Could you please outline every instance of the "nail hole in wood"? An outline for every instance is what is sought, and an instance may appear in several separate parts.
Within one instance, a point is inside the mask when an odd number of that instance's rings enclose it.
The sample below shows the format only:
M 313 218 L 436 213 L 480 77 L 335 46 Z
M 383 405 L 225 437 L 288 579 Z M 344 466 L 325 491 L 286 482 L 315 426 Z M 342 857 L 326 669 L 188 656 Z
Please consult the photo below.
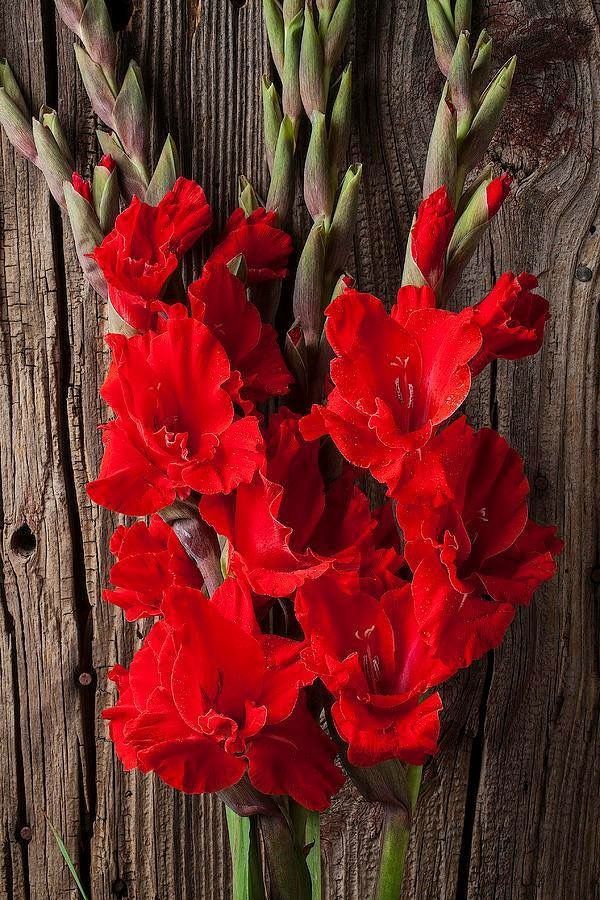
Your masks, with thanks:
M 10 545 L 12 552 L 21 557 L 27 559 L 31 557 L 35 551 L 37 543 L 36 537 L 32 532 L 28 524 L 24 522 L 13 534 L 11 538 Z
M 120 897 L 128 897 L 128 892 L 127 885 L 123 879 L 119 878 L 113 882 L 112 887 L 112 892 L 115 896 Z

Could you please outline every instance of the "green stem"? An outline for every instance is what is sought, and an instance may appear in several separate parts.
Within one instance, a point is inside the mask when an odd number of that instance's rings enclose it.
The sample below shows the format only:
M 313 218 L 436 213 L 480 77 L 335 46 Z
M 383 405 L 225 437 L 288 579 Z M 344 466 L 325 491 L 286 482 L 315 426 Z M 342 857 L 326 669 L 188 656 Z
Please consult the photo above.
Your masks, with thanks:
M 257 827 L 255 817 L 241 817 L 226 806 L 226 814 L 233 871 L 233 885 L 232 890 L 233 900 L 265 900 L 265 893 L 258 844 Z
M 376 896 L 377 900 L 400 900 L 405 868 L 406 855 L 410 837 L 410 817 L 404 807 L 399 806 L 385 805 L 385 812 L 384 831 L 377 890 Z M 407 778 L 411 808 L 414 812 L 421 782 L 422 767 L 411 766 L 407 767 Z

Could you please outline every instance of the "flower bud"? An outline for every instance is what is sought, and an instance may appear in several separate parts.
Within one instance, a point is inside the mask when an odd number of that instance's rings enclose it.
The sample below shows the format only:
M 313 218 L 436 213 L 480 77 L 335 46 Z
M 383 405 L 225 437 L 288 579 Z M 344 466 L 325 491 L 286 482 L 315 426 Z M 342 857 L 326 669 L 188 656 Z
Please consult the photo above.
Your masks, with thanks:
M 4 130 L 9 141 L 21 155 L 37 165 L 37 152 L 34 141 L 31 125 L 19 106 L 12 99 L 0 79 L 0 124 Z
M 300 58 L 304 19 L 304 12 L 301 10 L 286 27 L 285 31 L 284 60 L 284 66 L 282 80 L 282 112 L 289 117 L 295 125 L 302 112 L 302 102 L 300 86 Z
M 116 135 L 98 129 L 97 134 L 103 153 L 111 156 L 117 164 L 122 189 L 126 199 L 130 200 L 134 196 L 144 199 L 147 188 L 147 182 L 135 163 L 128 157 Z
M 327 70 L 331 73 L 341 57 L 349 36 L 353 18 L 354 0 L 339 0 L 327 29 L 324 40 L 324 62 Z
M 115 95 L 101 67 L 91 59 L 85 48 L 80 45 L 76 44 L 74 48 L 76 58 L 84 86 L 95 114 L 110 128 L 114 128 L 113 110 L 115 102 Z
M 266 208 L 276 210 L 279 216 L 280 221 L 285 221 L 292 204 L 294 189 L 294 160 L 295 138 L 294 127 L 289 117 L 284 116 L 280 127 L 267 200 Z
M 402 285 L 412 285 L 418 288 L 427 284 L 435 291 L 441 285 L 444 274 L 447 250 L 453 231 L 455 216 L 453 206 L 446 189 L 442 187 L 424 199 L 418 209 L 408 240 Z
M 457 137 L 459 144 L 467 134 L 472 121 L 474 112 L 471 88 L 471 56 L 467 33 L 461 32 L 458 38 L 456 47 L 448 77 L 448 89 L 451 102 L 456 111 L 457 126 Z
M 512 57 L 498 73 L 483 95 L 478 109 L 460 150 L 459 161 L 459 166 L 462 172 L 467 173 L 480 161 L 486 151 L 495 132 L 501 115 L 509 95 L 516 66 L 516 57 Z
M 22 113 L 25 118 L 28 118 L 29 112 L 26 102 L 10 67 L 6 59 L 0 59 L 0 88 L 4 91 L 6 96 L 17 108 Z
M 338 90 L 332 109 L 329 131 L 329 157 L 332 173 L 337 180 L 338 171 L 344 166 L 350 134 L 351 120 L 352 80 L 352 66 L 350 62 L 345 68 L 340 79 Z
M 259 199 L 251 183 L 244 176 L 240 176 L 238 180 L 239 186 L 239 205 L 243 210 L 247 218 L 250 214 L 264 205 Z
M 90 183 L 77 172 L 73 172 L 71 179 L 71 184 L 74 189 L 88 204 L 92 205 L 92 191 Z
M 427 10 L 436 61 L 442 73 L 447 77 L 449 73 L 456 45 L 456 36 L 454 32 L 454 24 L 449 21 L 441 0 L 427 0 Z
M 269 171 L 272 171 L 275 152 L 280 128 L 283 115 L 277 90 L 273 84 L 264 76 L 262 82 L 263 116 L 265 145 L 265 149 Z
M 286 363 L 294 376 L 295 380 L 303 394 L 306 392 L 308 383 L 307 368 L 307 356 L 305 339 L 299 318 L 295 320 L 286 335 L 284 347 L 284 355 Z
M 116 92 L 115 74 L 116 52 L 116 45 L 114 33 L 105 0 L 87 0 L 79 24 L 78 33 L 90 58 L 102 69 L 112 90 Z
M 478 105 L 483 90 L 489 82 L 491 69 L 493 42 L 487 31 L 483 30 L 479 37 L 472 57 L 471 70 L 471 84 L 473 99 Z
M 471 30 L 472 8 L 472 0 L 455 0 L 454 19 L 455 34 L 457 38 L 463 31 L 470 32 Z
M 141 74 L 139 67 L 135 62 L 131 61 L 129 65 L 120 90 L 115 102 L 113 114 L 114 129 L 118 134 L 124 149 L 138 165 L 143 170 L 144 164 L 148 131 L 148 113 Z
M 65 208 L 65 201 L 63 189 L 63 184 L 71 181 L 72 169 L 63 156 L 50 129 L 34 118 L 33 123 L 33 136 L 37 153 L 38 164 L 47 182 L 49 188 L 54 198 L 62 208 Z
M 86 278 L 95 290 L 103 297 L 107 297 L 107 286 L 103 275 L 98 265 L 91 255 L 96 247 L 101 244 L 104 236 L 102 232 L 95 212 L 90 200 L 80 191 L 81 185 L 78 179 L 74 179 L 76 187 L 69 181 L 64 183 L 63 189 L 65 203 L 74 238 L 78 258 Z
M 284 21 L 280 5 L 276 0 L 263 0 L 263 11 L 268 38 L 272 57 L 280 77 L 283 78 L 284 60 Z
M 482 182 L 472 196 L 457 222 L 448 249 L 448 256 L 446 276 L 444 280 L 444 293 L 446 297 L 450 296 L 456 287 L 461 275 L 474 253 L 491 220 L 497 213 L 509 193 L 512 179 L 505 172 L 502 176 Z
M 334 188 L 330 172 L 328 150 L 328 138 L 325 117 L 323 113 L 315 111 L 311 118 L 311 136 L 306 157 L 304 177 L 304 195 L 307 208 L 313 220 L 323 217 L 329 222 L 333 208 L 334 196 Z
M 178 151 L 172 136 L 168 135 L 166 139 L 158 161 L 147 190 L 145 200 L 149 205 L 157 205 L 167 192 L 172 188 L 180 173 L 180 163 Z
M 92 190 L 93 202 L 102 232 L 107 235 L 112 229 L 119 210 L 119 196 L 118 175 L 114 161 L 111 156 L 105 155 L 94 169 L 92 181 Z
M 360 186 L 362 179 L 362 165 L 352 165 L 344 177 L 330 227 L 328 236 L 326 266 L 326 284 L 331 286 L 345 266 L 351 246 L 356 223 Z M 326 297 L 327 303 L 332 298 Z
M 326 110 L 327 96 L 325 80 L 323 48 L 320 36 L 317 31 L 311 7 L 307 4 L 305 13 L 300 58 L 300 91 L 303 105 L 307 115 L 310 119 L 315 111 L 325 114 Z
M 57 112 L 49 107 L 45 105 L 41 107 L 39 118 L 43 125 L 47 126 L 51 131 L 62 154 L 71 167 L 74 168 L 74 162 L 69 145 L 63 131 Z
M 70 30 L 79 36 L 79 25 L 81 17 L 83 13 L 83 0 L 55 0 L 55 6 L 60 17 Z
M 442 95 L 435 120 L 428 151 L 424 177 L 423 194 L 427 197 L 440 188 L 445 186 L 449 196 L 454 197 L 456 186 L 457 162 L 457 124 L 455 108 L 451 102 L 446 88 Z
M 309 358 L 316 352 L 323 327 L 322 295 L 324 276 L 326 240 L 323 221 L 314 224 L 308 236 L 299 261 L 296 276 L 293 303 L 293 310 L 295 318 L 300 322 L 305 344 Z

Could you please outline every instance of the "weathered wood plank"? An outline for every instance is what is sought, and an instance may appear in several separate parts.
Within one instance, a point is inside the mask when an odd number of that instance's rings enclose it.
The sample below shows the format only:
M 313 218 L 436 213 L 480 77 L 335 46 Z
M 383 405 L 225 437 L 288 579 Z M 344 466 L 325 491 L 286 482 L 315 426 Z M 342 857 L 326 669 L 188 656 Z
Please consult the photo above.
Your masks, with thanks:
M 536 516 L 560 524 L 569 541 L 561 576 L 519 620 L 504 648 L 447 686 L 443 749 L 429 770 L 411 849 L 406 897 L 595 897 L 599 882 L 593 802 L 598 790 L 598 632 L 591 570 L 598 565 L 597 483 L 598 331 L 596 280 L 580 283 L 573 276 L 580 263 L 596 272 L 600 254 L 599 239 L 588 232 L 596 216 L 599 181 L 594 124 L 598 119 L 598 9 L 588 0 L 571 0 L 550 11 L 544 3 L 496 0 L 480 10 L 504 54 L 523 50 L 526 58 L 496 153 L 514 168 L 520 188 L 478 255 L 458 299 L 472 301 L 508 266 L 540 271 L 556 313 L 546 349 L 534 362 L 499 366 L 495 378 L 481 382 L 468 410 L 478 424 L 496 424 L 526 456 Z M 230 873 L 219 804 L 178 796 L 153 780 L 122 774 L 98 714 L 112 696 L 104 678 L 109 664 L 128 661 L 140 636 L 99 598 L 106 578 L 112 517 L 88 504 L 83 485 L 96 471 L 101 450 L 96 425 L 104 413 L 97 394 L 106 362 L 101 340 L 105 314 L 82 281 L 69 237 L 62 240 L 57 217 L 50 209 L 40 178 L 17 161 L 3 139 L 1 279 L 0 473 L 4 530 L 4 626 L 0 647 L 2 686 L 1 738 L 9 759 L 0 779 L 3 842 L 0 894 L 11 898 L 74 896 L 69 878 L 39 817 L 43 807 L 62 830 L 96 897 L 226 897 Z M 236 176 L 242 171 L 264 188 L 266 175 L 260 135 L 259 76 L 268 63 L 258 3 L 145 0 L 120 39 L 122 57 L 139 57 L 152 95 L 154 153 L 170 127 L 178 140 L 186 170 L 202 182 L 222 221 L 235 202 Z M 350 156 L 365 163 L 365 184 L 354 257 L 360 285 L 392 300 L 397 287 L 406 233 L 417 197 L 438 90 L 421 3 L 374 0 L 358 8 L 354 53 L 356 122 Z M 93 157 L 93 121 L 73 63 L 70 34 L 55 20 L 49 0 L 28 0 L 26 35 L 21 8 L 0 9 L 0 42 L 35 101 L 57 102 L 85 173 Z M 380 817 L 348 788 L 337 800 L 323 825 L 326 895 L 337 900 L 368 897 L 373 885 Z M 10 550 L 11 535 L 26 520 L 38 542 L 28 560 Z M 16 834 L 25 824 L 34 824 L 31 844 L 17 841 Z M 74 686 L 82 668 L 95 676 L 89 689 Z

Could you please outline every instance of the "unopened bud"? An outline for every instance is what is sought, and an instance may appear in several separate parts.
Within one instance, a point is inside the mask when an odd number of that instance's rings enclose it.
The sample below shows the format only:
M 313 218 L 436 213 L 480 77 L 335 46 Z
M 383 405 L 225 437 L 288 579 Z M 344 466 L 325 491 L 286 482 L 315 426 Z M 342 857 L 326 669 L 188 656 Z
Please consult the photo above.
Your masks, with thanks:
M 37 120 L 33 120 L 33 135 L 37 154 L 38 164 L 47 182 L 49 188 L 55 200 L 64 208 L 65 204 L 63 184 L 71 181 L 72 169 L 62 154 L 50 129 Z
M 441 0 L 427 0 L 427 10 L 436 61 L 443 74 L 447 77 L 449 73 L 456 45 L 456 36 L 454 30 L 454 23 L 449 21 Z
M 472 8 L 472 0 L 455 0 L 454 19 L 455 34 L 457 38 L 463 31 L 470 32 L 471 30 Z
M 329 221 L 332 213 L 334 200 L 334 188 L 329 168 L 327 127 L 324 114 L 315 111 L 311 118 L 311 136 L 306 157 L 304 177 L 304 195 L 307 208 L 314 221 L 321 217 Z
M 441 187 L 445 186 L 449 196 L 454 197 L 456 188 L 457 160 L 457 134 L 456 111 L 450 99 L 447 88 L 443 92 L 438 109 L 430 141 L 425 169 L 423 191 L 424 196 L 428 196 Z
M 10 98 L 4 88 L 0 86 L 0 124 L 4 130 L 9 141 L 21 155 L 37 165 L 37 154 L 31 125 L 20 109 Z
M 148 114 L 141 73 L 139 66 L 131 60 L 120 90 L 115 102 L 113 111 L 114 129 L 119 135 L 123 147 L 141 169 L 144 169 L 148 130 Z
M 74 162 L 73 157 L 57 113 L 54 109 L 44 105 L 41 109 L 39 118 L 43 125 L 47 126 L 51 131 L 62 154 L 72 168 L 74 168 Z
M 352 244 L 356 223 L 360 186 L 362 179 L 362 165 L 352 165 L 346 173 L 339 193 L 328 236 L 326 267 L 326 283 L 330 288 L 345 267 Z M 327 297 L 328 302 L 332 297 Z
M 78 258 L 86 278 L 99 295 L 107 297 L 107 286 L 103 275 L 95 260 L 91 256 L 96 247 L 103 241 L 103 235 L 94 209 L 90 202 L 69 182 L 64 183 L 63 189 L 66 207 L 74 238 Z
M 483 95 L 478 109 L 460 150 L 459 165 L 462 172 L 467 173 L 479 162 L 487 150 L 496 129 L 505 105 L 509 95 L 516 66 L 516 57 L 513 57 L 499 72 Z
M 282 80 L 282 112 L 289 117 L 295 125 L 302 112 L 302 102 L 300 86 L 300 76 L 299 71 L 304 18 L 304 13 L 302 9 L 285 27 L 284 66 Z
M 277 90 L 273 84 L 264 76 L 262 82 L 263 115 L 265 146 L 268 167 L 270 173 L 272 171 L 274 158 L 282 119 L 283 115 Z
M 160 156 L 146 192 L 145 202 L 151 205 L 157 205 L 167 192 L 172 188 L 180 174 L 180 163 L 178 151 L 172 136 L 168 135 L 163 146 Z
M 74 48 L 77 62 L 84 85 L 94 112 L 108 127 L 113 128 L 114 124 L 113 111 L 115 103 L 115 95 L 101 67 L 91 59 L 85 48 L 80 45 L 76 44 Z
M 474 253 L 482 237 L 489 227 L 489 223 L 499 210 L 510 191 L 511 177 L 506 173 L 498 178 L 491 178 L 481 183 L 466 206 L 455 226 L 448 249 L 447 266 L 443 288 L 445 297 L 449 297 L 455 289 L 464 270 Z
M 239 205 L 243 210 L 247 218 L 257 209 L 264 205 L 259 199 L 252 185 L 245 176 L 239 176 L 239 190 L 238 199 Z
M 272 57 L 280 77 L 283 78 L 284 58 L 284 21 L 280 5 L 276 0 L 263 0 L 263 11 L 268 38 Z
M 300 320 L 296 319 L 288 331 L 286 337 L 284 347 L 284 356 L 288 367 L 292 373 L 302 393 L 306 392 L 308 383 L 307 366 L 307 356 L 305 340 Z
M 451 102 L 456 111 L 457 125 L 457 136 L 459 144 L 464 138 L 470 127 L 474 113 L 471 86 L 471 56 L 467 33 L 463 32 L 459 35 L 448 78 L 448 91 Z
M 125 152 L 116 135 L 98 129 L 97 134 L 100 145 L 104 154 L 110 155 L 115 161 L 118 167 L 119 177 L 124 196 L 129 200 L 134 196 L 138 196 L 142 201 L 145 197 L 148 183 L 143 174 Z
M 116 87 L 115 79 L 116 45 L 114 33 L 105 0 L 87 0 L 79 24 L 78 33 L 90 57 L 103 71 L 111 88 L 115 91 Z
M 352 66 L 350 62 L 345 68 L 341 76 L 337 94 L 333 105 L 329 130 L 329 159 L 333 174 L 337 179 L 337 174 L 344 164 L 350 136 L 351 119 L 352 81 Z
M 354 0 L 339 0 L 327 29 L 324 39 L 324 61 L 326 69 L 331 72 L 339 61 L 347 42 L 352 24 L 354 5 Z
M 326 242 L 323 222 L 321 221 L 313 225 L 308 236 L 299 261 L 296 275 L 293 305 L 294 316 L 299 320 L 301 326 L 308 355 L 313 355 L 316 351 L 323 326 L 322 296 L 324 275 Z
M 483 30 L 480 35 L 473 53 L 471 63 L 471 86 L 473 99 L 475 103 L 479 104 L 480 98 L 483 91 L 489 82 L 491 70 L 492 54 L 493 41 L 487 32 Z
M 0 60 L 0 88 L 4 90 L 8 99 L 17 107 L 26 119 L 29 115 L 28 107 L 8 62 L 5 58 Z
M 119 208 L 119 197 L 118 174 L 114 162 L 110 156 L 105 156 L 94 169 L 92 180 L 92 193 L 94 205 L 102 233 L 107 234 L 112 230 Z
M 289 117 L 284 116 L 280 128 L 274 160 L 266 207 L 278 211 L 280 221 L 285 221 L 291 208 L 294 191 L 294 160 L 295 138 L 294 126 Z
M 302 102 L 307 115 L 310 119 L 315 111 L 325 114 L 326 110 L 327 96 L 325 80 L 323 45 L 316 27 L 311 7 L 307 4 L 305 14 L 304 28 L 302 38 L 299 69 L 300 75 L 300 89 Z
M 60 17 L 70 30 L 79 36 L 79 25 L 83 10 L 84 5 L 82 0 L 55 0 L 55 6 Z

